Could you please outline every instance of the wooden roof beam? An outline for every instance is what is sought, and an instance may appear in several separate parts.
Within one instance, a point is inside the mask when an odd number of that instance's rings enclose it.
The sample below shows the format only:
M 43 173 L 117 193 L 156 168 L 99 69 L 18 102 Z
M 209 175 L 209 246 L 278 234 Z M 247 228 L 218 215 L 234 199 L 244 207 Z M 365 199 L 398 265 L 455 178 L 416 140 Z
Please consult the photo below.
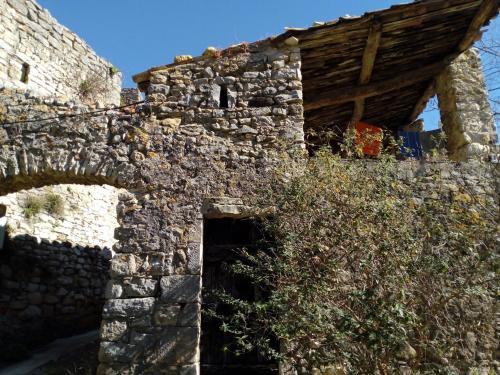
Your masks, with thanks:
M 458 51 L 463 52 L 472 46 L 472 44 L 476 41 L 481 37 L 482 33 L 480 29 L 494 14 L 498 12 L 500 5 L 500 0 L 483 0 L 478 10 L 471 23 L 465 36 L 458 46 Z
M 349 87 L 320 94 L 325 99 L 320 99 L 314 102 L 305 104 L 305 110 L 309 111 L 332 105 L 340 104 L 351 101 L 356 101 L 379 95 L 405 87 L 433 78 L 439 74 L 458 56 L 470 47 L 481 35 L 481 27 L 499 10 L 500 0 L 483 0 L 478 10 L 471 23 L 465 36 L 459 44 L 457 48 L 457 52 L 449 56 L 442 61 L 432 64 L 420 69 L 405 73 L 392 79 L 380 82 L 353 87 Z M 421 104 L 423 96 L 417 105 Z M 427 90 L 423 94 L 428 94 Z M 415 105 L 414 111 L 417 109 Z
M 443 60 L 418 69 L 404 73 L 397 77 L 379 82 L 364 84 L 366 85 L 359 85 L 323 92 L 318 94 L 319 99 L 304 105 L 306 111 L 316 110 L 325 107 L 376 96 L 400 89 L 418 83 L 429 80 L 442 72 L 445 67 L 458 55 L 454 54 Z
M 358 83 L 362 85 L 369 83 L 371 79 L 378 49 L 380 45 L 382 30 L 382 23 L 378 20 L 373 20 L 371 25 L 362 59 L 362 67 Z M 365 105 L 365 98 L 360 98 L 355 101 L 355 105 L 352 117 L 350 123 L 353 124 L 357 123 L 363 117 Z
M 458 49 L 459 54 L 465 51 L 471 47 L 475 41 L 481 37 L 481 28 L 491 17 L 493 13 L 498 12 L 500 4 L 500 0 L 483 0 L 478 10 L 470 24 L 466 33 L 466 34 L 459 44 Z M 407 123 L 412 123 L 423 111 L 428 101 L 435 93 L 435 79 L 433 79 L 430 85 L 423 93 L 421 97 L 415 106 L 410 117 L 408 118 Z

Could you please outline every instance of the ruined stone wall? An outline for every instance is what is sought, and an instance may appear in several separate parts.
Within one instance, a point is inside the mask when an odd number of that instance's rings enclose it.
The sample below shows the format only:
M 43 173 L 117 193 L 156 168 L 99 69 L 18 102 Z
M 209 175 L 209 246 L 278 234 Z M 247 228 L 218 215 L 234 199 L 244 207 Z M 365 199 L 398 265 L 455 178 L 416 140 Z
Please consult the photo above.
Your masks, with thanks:
M 296 48 L 280 51 L 266 44 L 243 47 L 229 55 L 183 63 L 153 73 L 148 93 L 151 114 L 141 130 L 127 136 L 134 138 L 139 146 L 130 154 L 133 161 L 142 164 L 141 173 L 148 186 L 149 194 L 137 194 L 121 201 L 120 207 L 122 228 L 118 232 L 120 242 L 115 247 L 117 254 L 113 260 L 102 324 L 99 374 L 154 374 L 160 369 L 166 374 L 197 374 L 199 357 L 202 232 L 202 208 L 204 200 L 211 196 L 242 196 L 275 165 L 279 150 L 300 150 L 304 149 L 302 98 L 302 88 L 300 80 L 300 53 Z M 220 92 L 227 88 L 227 109 L 223 105 Z
M 99 375 L 134 375 L 139 374 L 194 375 L 199 373 L 202 239 L 204 217 L 209 200 L 219 216 L 236 216 L 241 208 L 230 204 L 228 198 L 242 198 L 250 192 L 257 181 L 264 181 L 278 164 L 282 152 L 300 152 L 304 150 L 302 91 L 299 49 L 273 46 L 266 41 L 248 46 L 244 45 L 225 51 L 221 55 L 185 62 L 152 72 L 147 102 L 128 112 L 107 111 L 91 117 L 82 115 L 60 119 L 2 126 L 0 132 L 0 195 L 24 188 L 63 182 L 103 183 L 126 188 L 127 192 L 119 195 L 116 255 L 112 260 L 102 320 Z M 453 184 L 466 184 L 482 195 L 495 191 L 487 175 L 476 174 L 483 167 L 474 164 L 470 167 L 450 165 L 448 177 Z M 429 172 L 424 165 L 416 163 L 402 169 L 409 180 Z M 70 113 L 69 106 L 58 107 L 65 113 Z M 221 204 L 212 203 L 222 197 Z M 467 173 L 458 172 L 463 167 Z
M 488 94 L 482 69 L 479 53 L 476 49 L 470 49 L 458 57 L 437 79 L 437 91 L 443 129 L 447 136 L 447 146 L 450 159 L 455 160 L 467 160 L 471 158 L 487 158 L 491 151 L 491 146 L 497 143 L 497 137 L 494 117 L 488 99 Z
M 29 90 L 39 96 L 62 97 L 68 99 L 78 98 L 90 102 L 98 102 L 102 105 L 119 104 L 120 100 L 121 74 L 113 69 L 111 64 L 98 56 L 84 41 L 59 23 L 44 9 L 33 0 L 0 0 L 0 69 L 0 87 L 8 87 Z
M 107 287 L 101 332 L 100 374 L 152 374 L 161 371 L 167 374 L 196 374 L 199 360 L 202 207 L 205 199 L 211 196 L 242 197 L 275 166 L 280 152 L 304 150 L 302 94 L 300 78 L 300 55 L 297 49 L 278 50 L 266 43 L 234 50 L 228 55 L 177 65 L 156 73 L 152 78 L 148 102 L 127 113 L 108 111 L 92 116 L 80 115 L 42 121 L 42 110 L 26 111 L 34 122 L 5 124 L 1 126 L 0 171 L 0 195 L 22 189 L 65 182 L 90 184 L 103 183 L 126 188 L 129 193 L 119 194 L 116 254 L 111 263 L 111 280 Z M 221 108 L 220 91 L 226 84 L 228 108 Z M 54 103 L 63 114 L 69 114 L 71 104 Z M 46 103 L 34 101 L 42 108 Z
M 2 348 L 0 355 L 0 361 L 18 359 L 29 353 L 30 349 L 54 339 L 98 328 L 104 299 L 104 289 L 109 276 L 109 259 L 105 258 L 100 247 L 92 247 L 72 246 L 68 243 L 45 241 L 39 243 L 35 238 L 27 236 L 18 236 L 8 240 L 5 247 L 0 253 L 0 344 Z
M 25 190 L 20 192 L 0 197 L 0 203 L 7 206 L 7 215 L 8 234 L 10 238 L 22 235 L 29 235 L 39 239 L 51 241 L 67 242 L 75 245 L 107 247 L 111 249 L 115 242 L 114 235 L 115 229 L 118 225 L 116 211 L 120 190 L 110 186 L 98 186 L 70 185 L 62 184 L 36 189 Z M 52 213 L 43 206 L 39 212 L 34 213 L 30 211 L 30 200 L 44 204 L 52 197 L 58 197 L 62 203 L 60 212 Z

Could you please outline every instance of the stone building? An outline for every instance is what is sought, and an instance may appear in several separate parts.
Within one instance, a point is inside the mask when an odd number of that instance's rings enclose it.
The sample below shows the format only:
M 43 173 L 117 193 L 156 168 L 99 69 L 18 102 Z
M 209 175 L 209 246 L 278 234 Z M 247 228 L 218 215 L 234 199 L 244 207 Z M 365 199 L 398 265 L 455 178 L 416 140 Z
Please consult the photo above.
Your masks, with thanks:
M 78 36 L 60 24 L 44 9 L 34 1 L 28 0 L 0 0 L 0 36 L 0 87 L 16 88 L 30 91 L 38 96 L 56 96 L 66 101 L 77 97 L 86 101 L 90 100 L 98 102 L 102 105 L 120 104 L 121 74 L 114 66 L 100 57 Z
M 231 232 L 224 228 L 240 228 L 249 213 L 241 200 L 280 163 L 280 153 L 301 154 L 326 144 L 336 147 L 329 134 L 335 130 L 341 135 L 349 125 L 361 120 L 383 127 L 389 134 L 414 122 L 434 93 L 439 95 L 444 130 L 448 135 L 449 156 L 464 164 L 402 162 L 401 169 L 408 181 L 438 169 L 455 184 L 477 187 L 475 191 L 496 208 L 498 175 L 495 164 L 487 162 L 491 146 L 497 142 L 477 53 L 468 50 L 479 36 L 481 27 L 498 14 L 499 0 L 425 0 L 355 17 L 345 18 L 304 29 L 291 29 L 278 36 L 254 43 L 237 45 L 220 51 L 210 48 L 200 58 L 181 57 L 175 63 L 147 70 L 133 77 L 147 97 L 145 102 L 123 110 L 98 111 L 74 102 L 48 101 L 35 91 L 30 95 L 15 89 L 0 90 L 0 144 L 0 194 L 62 183 L 94 185 L 107 184 L 124 190 L 118 197 L 114 251 L 102 314 L 99 374 L 207 374 L 220 370 L 216 364 L 205 361 L 203 324 L 201 318 L 202 286 L 206 284 L 207 252 L 221 249 Z M 492 347 L 498 346 L 498 334 L 488 346 L 476 348 L 486 367 L 493 363 Z M 19 7 L 22 1 L 5 0 L 1 8 Z

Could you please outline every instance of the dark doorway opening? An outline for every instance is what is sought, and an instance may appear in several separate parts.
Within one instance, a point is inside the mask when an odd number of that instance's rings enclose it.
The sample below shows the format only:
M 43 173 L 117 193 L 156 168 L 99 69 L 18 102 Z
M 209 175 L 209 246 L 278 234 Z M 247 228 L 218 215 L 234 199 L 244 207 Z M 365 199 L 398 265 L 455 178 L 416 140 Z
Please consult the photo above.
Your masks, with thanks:
M 258 222 L 253 220 L 226 218 L 228 219 L 213 219 L 205 220 L 204 231 L 204 246 L 202 284 L 203 284 L 202 309 L 212 308 L 216 310 L 218 314 L 231 314 L 230 307 L 217 302 L 210 293 L 215 290 L 222 289 L 228 292 L 234 297 L 252 301 L 259 297 L 259 293 L 249 281 L 230 273 L 226 265 L 230 264 L 239 259 L 238 249 L 247 248 L 250 252 L 265 238 Z M 238 357 L 234 352 L 237 343 L 232 335 L 222 332 L 220 328 L 221 322 L 202 313 L 201 338 L 201 375 L 278 375 L 278 365 L 268 360 L 255 351 Z M 222 350 L 225 346 L 229 350 Z

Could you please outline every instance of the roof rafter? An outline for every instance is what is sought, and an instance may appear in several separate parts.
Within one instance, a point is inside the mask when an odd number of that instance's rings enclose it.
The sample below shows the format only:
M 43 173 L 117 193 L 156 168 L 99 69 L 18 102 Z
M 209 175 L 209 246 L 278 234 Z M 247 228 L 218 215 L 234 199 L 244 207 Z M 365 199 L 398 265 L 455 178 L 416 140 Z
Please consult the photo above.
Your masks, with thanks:
M 467 32 L 456 48 L 456 51 L 443 60 L 416 70 L 404 73 L 397 77 L 380 82 L 363 84 L 322 92 L 314 102 L 304 104 L 306 111 L 319 109 L 327 106 L 336 105 L 352 101 L 356 103 L 351 123 L 355 121 L 364 111 L 364 99 L 392 92 L 402 88 L 434 78 L 438 75 L 458 56 L 463 52 L 472 46 L 481 34 L 480 28 L 498 11 L 500 0 L 483 0 L 469 26 Z M 423 103 L 424 98 L 429 92 L 429 87 L 421 96 L 414 108 L 410 117 L 413 117 L 415 111 L 428 101 L 430 97 Z M 363 69 L 366 61 L 363 61 Z
M 438 62 L 413 71 L 407 72 L 389 80 L 361 85 L 354 86 L 323 92 L 321 96 L 325 99 L 320 99 L 310 103 L 305 104 L 305 109 L 308 111 L 317 109 L 332 105 L 335 105 L 357 100 L 358 99 L 364 99 L 400 89 L 432 78 L 443 70 L 450 62 L 452 59 L 451 57 Z M 453 58 L 457 56 L 455 54 Z
M 483 0 L 476 14 L 470 24 L 466 34 L 459 44 L 457 49 L 460 53 L 465 51 L 471 47 L 475 41 L 476 41 L 481 37 L 482 33 L 480 29 L 482 25 L 486 23 L 493 13 L 498 10 L 500 2 L 499 0 Z M 417 118 L 422 112 L 430 99 L 435 93 L 436 80 L 434 78 L 416 104 L 407 122 L 411 123 L 417 119 Z
M 437 80 L 433 79 L 422 95 L 418 101 L 415 105 L 409 118 L 407 122 L 410 123 L 414 122 L 421 113 L 422 113 L 431 97 L 434 96 L 436 89 L 436 81 Z
M 370 82 L 375 62 L 378 49 L 379 48 L 382 34 L 382 24 L 378 19 L 374 19 L 372 22 L 367 39 L 366 46 L 363 54 L 362 63 L 362 68 L 358 82 L 361 86 Z M 365 98 L 360 98 L 355 101 L 355 106 L 351 120 L 351 124 L 355 124 L 363 117 L 365 104 Z
M 500 0 L 483 0 L 480 7 L 470 25 L 465 36 L 458 46 L 458 50 L 462 52 L 466 51 L 471 45 L 481 37 L 482 33 L 480 29 L 491 17 L 495 12 L 497 12 L 500 5 Z

